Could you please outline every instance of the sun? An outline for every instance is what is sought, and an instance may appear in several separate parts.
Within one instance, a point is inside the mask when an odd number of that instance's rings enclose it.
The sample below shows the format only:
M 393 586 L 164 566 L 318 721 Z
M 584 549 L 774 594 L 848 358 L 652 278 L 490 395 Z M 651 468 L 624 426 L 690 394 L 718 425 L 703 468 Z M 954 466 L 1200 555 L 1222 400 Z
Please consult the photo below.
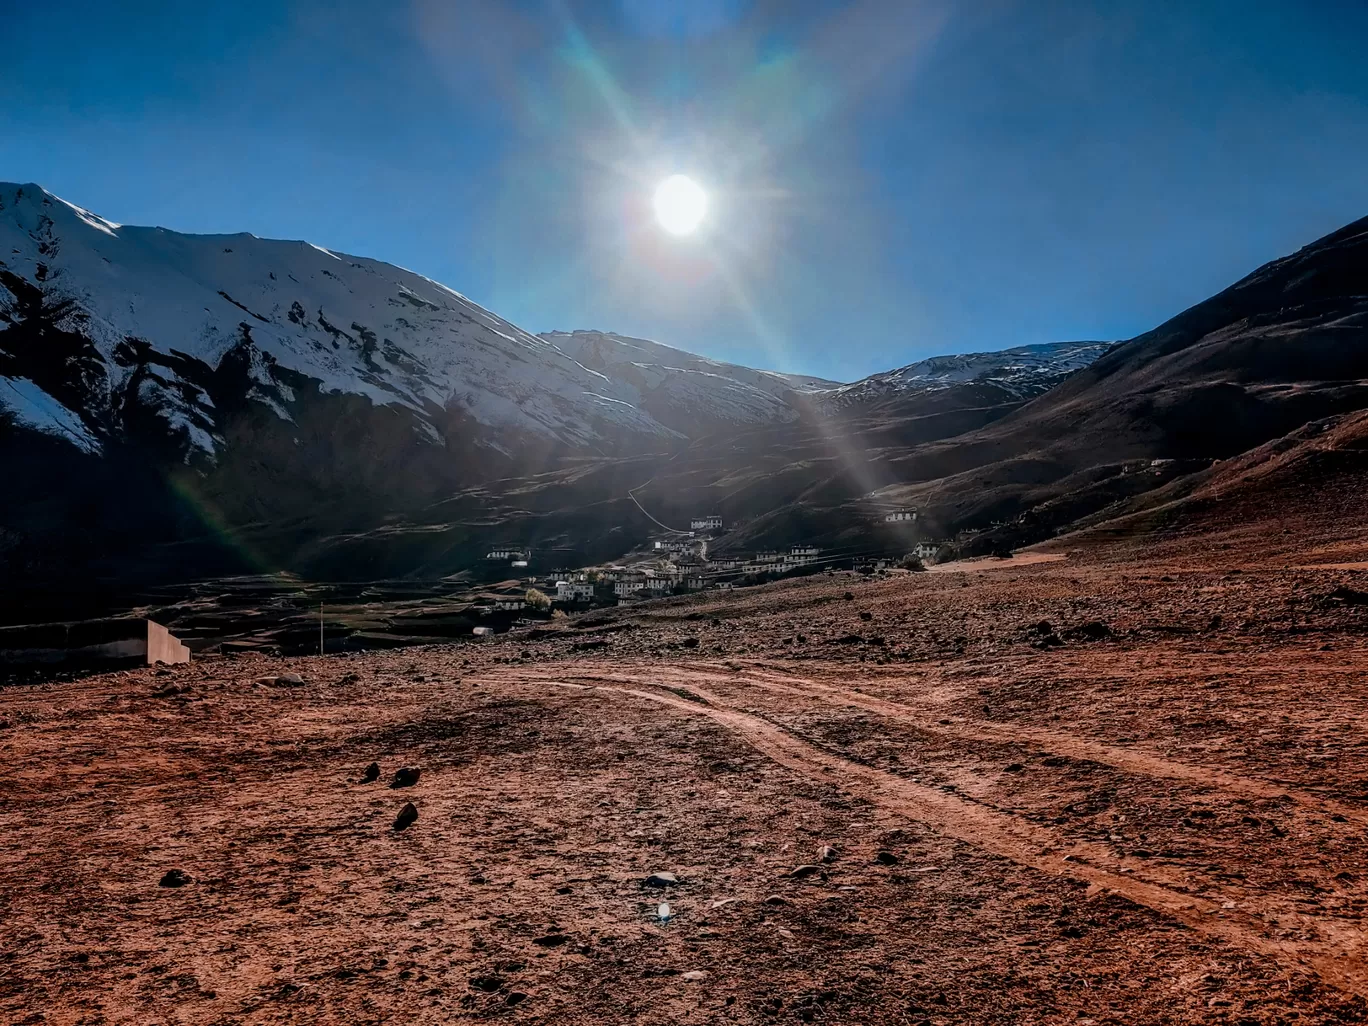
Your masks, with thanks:
M 707 195 L 695 181 L 683 174 L 675 174 L 661 182 L 656 188 L 653 199 L 653 205 L 656 218 L 661 227 L 671 234 L 682 236 L 692 234 L 699 226 L 707 212 L 708 202 Z

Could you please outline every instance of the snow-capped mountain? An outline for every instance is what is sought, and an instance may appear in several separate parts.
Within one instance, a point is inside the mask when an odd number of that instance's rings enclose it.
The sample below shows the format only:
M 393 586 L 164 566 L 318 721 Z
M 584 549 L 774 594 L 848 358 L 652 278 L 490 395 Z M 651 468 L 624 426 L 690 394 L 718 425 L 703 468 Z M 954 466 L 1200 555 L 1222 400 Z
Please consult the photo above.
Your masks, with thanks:
M 1100 355 L 1106 343 L 1063 343 L 964 356 L 938 357 L 848 385 L 710 360 L 652 341 L 593 331 L 532 335 L 431 279 L 380 261 L 337 253 L 309 243 L 261 239 L 249 234 L 189 235 L 158 228 L 121 226 L 31 185 L 0 184 L 0 408 L 9 422 L 55 435 L 90 453 L 160 433 L 185 461 L 218 459 L 230 417 L 245 406 L 269 411 L 287 426 L 318 397 L 354 396 L 399 413 L 416 441 L 508 456 L 529 439 L 537 445 L 601 452 L 638 449 L 738 426 L 784 423 L 797 419 L 799 406 L 835 412 L 876 398 L 973 381 L 993 381 L 1019 397 L 1031 396 Z
M 19 423 L 56 434 L 92 452 L 126 432 L 132 420 L 156 418 L 189 456 L 214 457 L 222 445 L 225 377 L 236 379 L 228 399 L 258 403 L 291 422 L 297 404 L 316 394 L 349 394 L 408 412 L 417 433 L 439 443 L 452 421 L 476 427 L 474 444 L 507 450 L 510 436 L 531 436 L 571 447 L 600 449 L 630 439 L 667 439 L 728 423 L 784 418 L 792 413 L 779 396 L 786 378 L 694 358 L 685 372 L 605 359 L 590 367 L 576 355 L 586 349 L 577 336 L 539 339 L 445 286 L 399 267 L 301 242 L 266 240 L 248 234 L 201 236 L 115 224 L 32 185 L 0 185 L 0 405 Z M 659 345 L 656 354 L 682 366 L 686 355 Z
M 1042 393 L 1067 376 L 1089 365 L 1114 346 L 1112 342 L 1080 341 L 1029 345 L 993 352 L 932 357 L 897 369 L 873 375 L 851 384 L 814 392 L 813 398 L 820 408 L 829 412 L 918 392 L 925 392 L 975 382 L 995 385 L 1007 398 L 1026 399 Z
M 697 423 L 701 411 L 721 424 L 739 425 L 789 421 L 798 417 L 791 401 L 792 395 L 840 387 L 839 383 L 815 377 L 776 373 L 713 360 L 652 341 L 599 331 L 579 330 L 571 332 L 552 332 L 541 335 L 586 368 L 600 372 L 631 389 L 635 404 L 666 424 L 683 430 L 683 425 Z
M 682 522 L 717 499 L 697 490 L 713 474 L 728 482 L 730 501 L 745 516 L 763 515 L 779 498 L 755 466 L 823 466 L 824 444 L 847 426 L 811 422 L 874 394 L 899 392 L 905 399 L 891 419 L 916 423 L 906 436 L 882 423 L 879 451 L 976 427 L 1102 351 L 1097 343 L 935 359 L 851 385 L 708 360 L 656 342 L 600 332 L 530 334 L 440 283 L 399 267 L 305 243 L 119 225 L 31 185 L 0 184 L 0 462 L 10 486 L 0 493 L 0 599 L 42 586 L 59 598 L 73 581 L 90 593 L 126 594 L 134 583 L 287 566 L 346 577 L 459 570 L 480 562 L 490 543 L 513 540 L 597 558 L 616 558 L 656 528 L 632 494 L 655 472 L 655 508 Z M 973 384 L 986 376 L 1012 384 L 1011 394 Z

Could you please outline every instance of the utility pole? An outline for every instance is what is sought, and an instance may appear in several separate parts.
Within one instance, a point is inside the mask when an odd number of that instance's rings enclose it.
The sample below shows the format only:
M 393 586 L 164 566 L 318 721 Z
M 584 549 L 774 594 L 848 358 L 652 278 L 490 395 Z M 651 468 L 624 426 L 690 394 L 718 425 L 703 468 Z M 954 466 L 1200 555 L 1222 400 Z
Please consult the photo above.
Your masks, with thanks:
M 320 656 L 324 655 L 324 632 L 323 609 L 323 604 L 320 600 L 319 625 L 319 652 Z

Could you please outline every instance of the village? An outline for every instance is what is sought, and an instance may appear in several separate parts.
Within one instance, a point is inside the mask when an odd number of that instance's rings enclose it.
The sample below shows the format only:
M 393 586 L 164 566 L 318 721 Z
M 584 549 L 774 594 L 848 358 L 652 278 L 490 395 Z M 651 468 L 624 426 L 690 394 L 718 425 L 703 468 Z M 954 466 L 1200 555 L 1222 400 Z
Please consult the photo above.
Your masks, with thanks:
M 710 554 L 710 545 L 724 529 L 723 517 L 715 513 L 691 518 L 688 531 L 666 531 L 649 542 L 649 547 L 612 564 L 574 568 L 557 568 L 541 574 L 527 573 L 491 586 L 475 597 L 475 606 L 494 612 L 618 605 L 712 589 L 728 589 L 762 583 L 785 576 L 846 570 L 874 574 L 900 569 L 919 569 L 939 558 L 942 546 L 926 541 L 912 542 L 900 556 L 884 556 L 824 549 L 816 545 L 801 543 L 782 549 L 757 550 L 745 556 Z M 534 562 L 531 548 L 510 545 L 492 548 L 484 559 L 490 569 L 504 564 L 512 571 L 526 571 Z M 877 518 L 887 524 L 911 524 L 917 520 L 917 510 L 902 508 L 879 512 Z
M 807 542 L 738 554 L 729 542 L 723 517 L 713 513 L 692 517 L 687 530 L 665 529 L 610 563 L 572 567 L 552 565 L 548 555 L 521 544 L 500 544 L 487 549 L 476 567 L 441 580 L 375 582 L 360 588 L 308 583 L 288 573 L 203 582 L 193 595 L 160 598 L 150 594 L 140 608 L 121 615 L 70 623 L 41 623 L 0 628 L 0 670 L 23 673 L 22 667 L 101 666 L 189 662 L 192 656 L 321 653 L 465 639 L 482 641 L 518 628 L 536 629 L 547 620 L 592 609 L 629 605 L 712 590 L 727 590 L 812 574 L 884 575 L 918 570 L 942 558 L 951 550 L 916 537 L 917 511 L 900 508 L 870 512 L 870 521 L 896 526 L 883 552 L 824 547 Z

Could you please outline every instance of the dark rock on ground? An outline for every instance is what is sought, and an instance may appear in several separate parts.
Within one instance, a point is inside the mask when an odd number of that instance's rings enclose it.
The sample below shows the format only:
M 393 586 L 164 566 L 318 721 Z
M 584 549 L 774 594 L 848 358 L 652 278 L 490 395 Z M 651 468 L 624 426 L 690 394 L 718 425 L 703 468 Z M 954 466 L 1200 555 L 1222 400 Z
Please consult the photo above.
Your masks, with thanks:
M 416 821 L 418 817 L 418 812 L 414 804 L 410 802 L 405 805 L 399 812 L 393 825 L 394 831 L 399 832 L 404 831 Z
M 392 788 L 401 788 L 415 786 L 417 783 L 421 774 L 421 769 L 408 767 L 403 767 L 396 771 L 390 786 Z

